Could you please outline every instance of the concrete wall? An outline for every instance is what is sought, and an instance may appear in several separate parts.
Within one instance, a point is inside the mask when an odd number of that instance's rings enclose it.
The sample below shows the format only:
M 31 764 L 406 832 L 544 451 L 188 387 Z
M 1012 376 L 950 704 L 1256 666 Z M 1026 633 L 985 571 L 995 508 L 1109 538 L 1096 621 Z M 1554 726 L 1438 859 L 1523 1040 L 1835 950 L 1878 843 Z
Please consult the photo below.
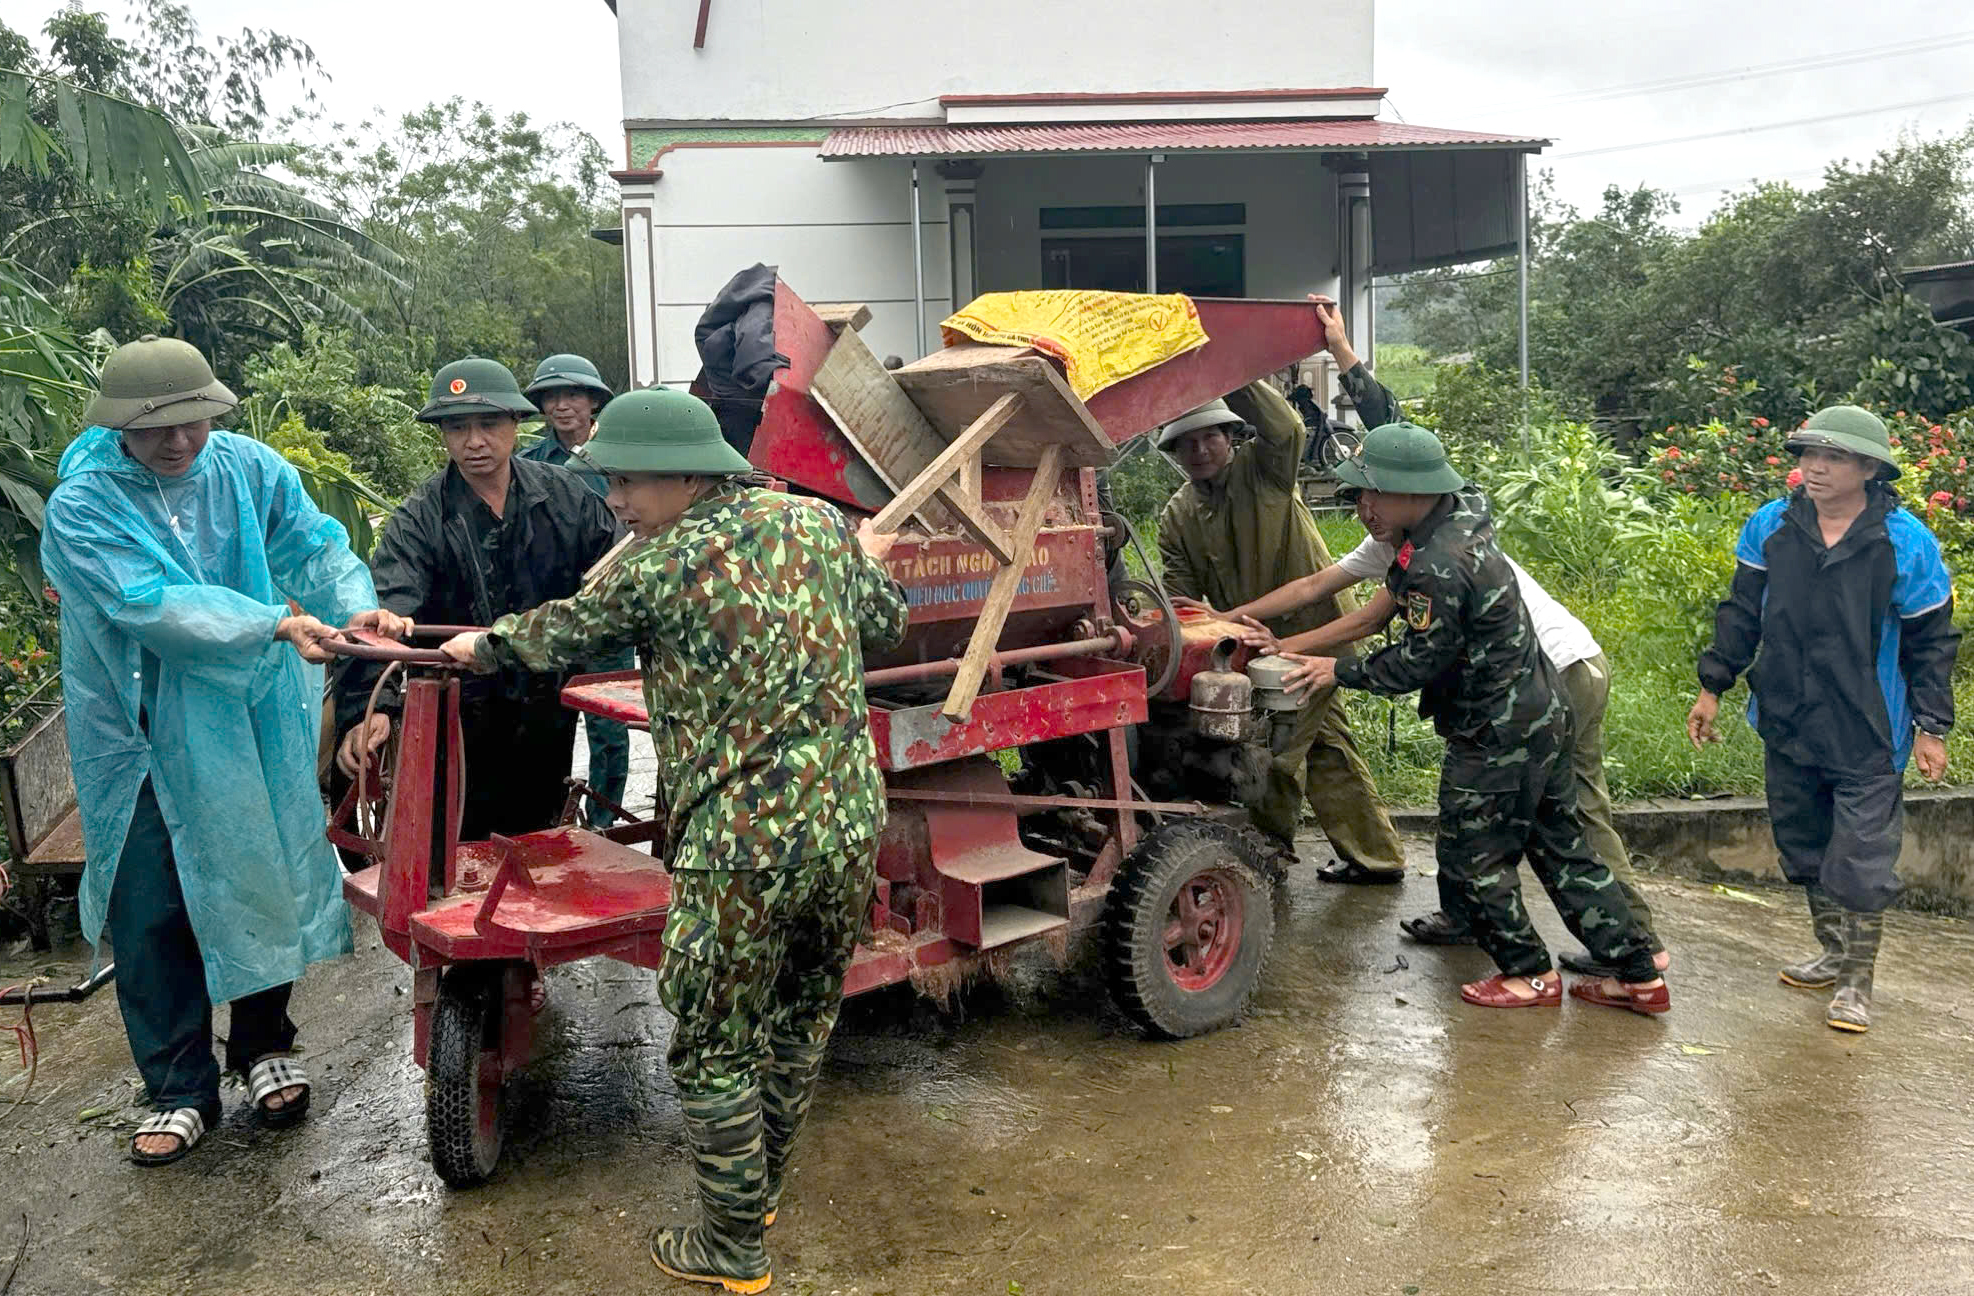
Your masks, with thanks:
M 1247 207 L 1244 227 L 1172 229 L 1173 234 L 1244 233 L 1247 296 L 1297 298 L 1308 292 L 1335 292 L 1337 269 L 1335 176 L 1312 154 L 1257 154 L 1244 156 L 1173 156 L 1157 167 L 1156 196 L 1158 205 L 1242 202 Z M 1051 158 L 989 161 L 977 184 L 980 227 L 979 263 L 982 291 L 1029 289 L 1042 287 L 1040 211 L 1044 206 L 1139 205 L 1144 202 L 1145 158 Z M 1050 231 L 1050 237 L 1069 237 L 1071 232 Z M 1133 231 L 1101 231 L 1114 236 Z
M 692 335 L 699 314 L 731 275 L 757 261 L 775 265 L 807 301 L 865 301 L 874 313 L 864 335 L 876 353 L 916 357 L 909 162 L 885 160 L 823 163 L 810 141 L 673 147 L 657 160 L 664 175 L 647 186 L 651 245 L 647 253 L 627 194 L 626 223 L 635 382 L 688 383 L 699 366 Z M 1248 296 L 1296 298 L 1307 292 L 1336 292 L 1335 177 L 1312 155 L 1254 155 L 1242 157 L 1176 156 L 1159 165 L 1158 203 L 1244 202 L 1244 240 Z M 1034 288 L 1042 285 L 1040 210 L 1046 206 L 1143 204 L 1143 160 L 1139 158 L 990 160 L 976 186 L 981 291 Z M 920 165 L 927 344 L 937 346 L 937 323 L 953 310 L 945 184 L 928 161 Z
M 625 121 L 793 121 L 825 116 L 870 119 L 931 116 L 940 95 L 1311 88 L 1371 85 L 1373 77 L 1374 0 L 1244 0 L 1237 6 L 1211 6 L 1192 0 L 1100 0 L 1082 4 L 1013 0 L 987 5 L 897 0 L 713 0 L 705 48 L 692 48 L 699 6 L 687 0 L 618 0 L 619 40 Z
M 732 275 L 757 261 L 779 266 L 783 277 L 806 301 L 865 301 L 874 315 L 862 334 L 875 352 L 916 357 L 909 162 L 881 160 L 825 164 L 811 143 L 762 147 L 680 147 L 667 152 L 659 162 L 665 174 L 651 186 L 653 241 L 650 305 L 633 298 L 633 314 L 655 315 L 656 379 L 670 386 L 688 383 L 699 367 L 692 330 L 705 306 Z M 928 339 L 936 339 L 937 322 L 951 313 L 944 187 L 929 164 L 920 164 Z M 647 374 L 633 358 L 634 371 L 643 383 Z

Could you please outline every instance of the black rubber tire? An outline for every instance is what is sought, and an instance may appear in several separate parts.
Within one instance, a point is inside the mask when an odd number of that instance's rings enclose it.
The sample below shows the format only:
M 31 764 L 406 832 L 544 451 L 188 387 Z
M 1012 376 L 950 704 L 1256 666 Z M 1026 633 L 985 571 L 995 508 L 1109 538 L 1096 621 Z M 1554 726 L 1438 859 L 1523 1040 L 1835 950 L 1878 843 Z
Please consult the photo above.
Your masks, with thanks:
M 441 978 L 430 1029 L 426 1083 L 428 1134 L 433 1165 L 440 1177 L 452 1188 L 469 1188 L 486 1182 L 495 1170 L 503 1148 L 504 1116 L 503 1088 L 482 1083 L 483 1064 L 498 1066 L 504 1017 L 504 973 L 500 965 L 459 965 Z
M 1320 449 L 1320 467 L 1326 471 L 1333 470 L 1337 465 L 1354 456 L 1361 450 L 1361 439 L 1354 430 L 1333 428 Z
M 1150 1035 L 1174 1039 L 1192 1037 L 1228 1025 L 1240 1017 L 1259 982 L 1273 941 L 1274 911 L 1266 866 L 1254 841 L 1238 829 L 1197 819 L 1174 820 L 1151 830 L 1125 862 L 1107 898 L 1100 926 L 1106 979 L 1119 1006 Z M 1204 877 L 1239 906 L 1237 942 L 1229 949 L 1221 942 L 1226 964 L 1210 983 L 1195 988 L 1182 984 L 1164 942 L 1182 887 Z

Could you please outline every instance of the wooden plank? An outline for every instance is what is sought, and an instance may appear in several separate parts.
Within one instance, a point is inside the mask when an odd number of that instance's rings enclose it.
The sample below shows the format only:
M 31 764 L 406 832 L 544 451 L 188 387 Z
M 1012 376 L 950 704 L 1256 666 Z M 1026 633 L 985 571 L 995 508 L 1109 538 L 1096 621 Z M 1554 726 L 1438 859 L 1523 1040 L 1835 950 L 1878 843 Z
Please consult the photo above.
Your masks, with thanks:
M 950 720 L 966 720 L 969 716 L 1017 592 L 1048 505 L 1054 499 L 1067 451 L 1058 444 L 1044 446 L 1014 528 L 1012 540 L 1019 557 L 996 573 L 941 714 Z
M 1015 559 L 1015 551 L 1007 534 L 995 520 L 986 513 L 980 497 L 977 474 L 971 493 L 965 487 L 966 464 L 962 464 L 958 477 L 936 488 L 936 496 L 958 519 L 965 533 L 988 550 L 1000 564 L 1012 563 Z M 978 451 L 971 459 L 977 464 Z
M 813 307 L 825 323 L 838 327 L 831 311 L 847 311 L 849 323 L 818 370 L 811 388 L 814 396 L 893 492 L 912 480 L 946 449 L 944 442 L 854 331 L 858 320 L 870 317 L 867 307 Z M 1000 563 L 1014 561 L 1006 533 L 981 505 L 977 449 L 970 460 L 975 470 L 970 490 L 964 478 L 937 486 L 932 499 L 915 512 L 933 535 L 959 529 L 987 548 Z
M 944 449 L 946 444 L 852 328 L 841 331 L 811 380 L 810 392 L 878 476 L 895 493 L 922 473 Z M 934 534 L 954 529 L 960 523 L 950 510 L 923 501 L 911 508 Z
M 1032 349 L 968 343 L 946 348 L 902 368 L 891 375 L 942 438 L 954 438 L 999 397 L 1012 391 L 1022 395 L 1027 405 L 1019 424 L 1008 428 L 985 450 L 984 463 L 998 466 L 1035 466 L 1045 445 L 1063 446 L 1066 465 L 1102 467 L 1114 459 L 1114 446 L 1053 364 Z
M 72 810 L 43 839 L 26 861 L 15 866 L 21 874 L 81 873 L 85 865 L 85 854 L 79 810 Z
M 833 332 L 858 331 L 871 321 L 872 313 L 868 306 L 862 303 L 811 303 L 810 308 Z
M 1021 394 L 1009 392 L 996 399 L 976 417 L 972 424 L 961 430 L 956 439 L 902 489 L 893 501 L 878 513 L 874 523 L 876 531 L 883 533 L 895 531 L 900 523 L 956 475 L 969 456 L 978 451 L 1025 407 Z M 1015 544 L 1010 555 L 1024 553 L 1027 546 Z

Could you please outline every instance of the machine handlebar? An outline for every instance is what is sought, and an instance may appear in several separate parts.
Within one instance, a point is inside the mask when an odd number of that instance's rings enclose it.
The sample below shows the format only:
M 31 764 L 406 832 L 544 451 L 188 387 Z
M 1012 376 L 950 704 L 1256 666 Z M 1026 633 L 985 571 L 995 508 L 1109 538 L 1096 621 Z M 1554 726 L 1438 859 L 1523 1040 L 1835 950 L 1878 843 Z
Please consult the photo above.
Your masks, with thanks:
M 457 668 L 461 665 L 437 649 L 416 648 L 370 631 L 343 630 L 338 638 L 319 641 L 321 647 L 336 655 L 377 662 Z M 461 633 L 480 633 L 483 627 L 418 624 L 412 632 L 412 638 L 449 639 Z

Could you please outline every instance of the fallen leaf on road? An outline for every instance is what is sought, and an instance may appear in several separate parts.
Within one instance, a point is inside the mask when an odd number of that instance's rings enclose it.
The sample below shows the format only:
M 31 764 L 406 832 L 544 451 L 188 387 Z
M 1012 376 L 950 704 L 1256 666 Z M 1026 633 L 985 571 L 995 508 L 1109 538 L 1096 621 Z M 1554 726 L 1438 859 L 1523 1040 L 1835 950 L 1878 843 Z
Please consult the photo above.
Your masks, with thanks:
M 1773 901 L 1740 889 L 1717 883 L 1712 888 L 1714 893 L 1728 898 L 1765 907 L 1774 907 Z

